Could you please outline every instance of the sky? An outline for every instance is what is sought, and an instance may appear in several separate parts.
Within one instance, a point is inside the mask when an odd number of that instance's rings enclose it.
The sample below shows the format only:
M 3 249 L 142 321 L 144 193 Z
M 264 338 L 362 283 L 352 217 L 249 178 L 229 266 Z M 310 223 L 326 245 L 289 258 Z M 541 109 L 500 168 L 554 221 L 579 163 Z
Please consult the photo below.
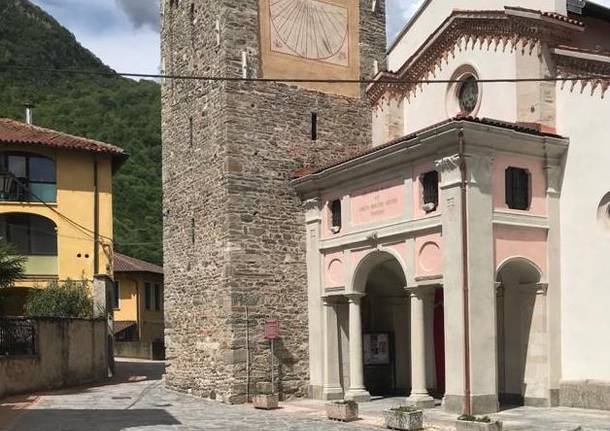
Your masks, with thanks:
M 152 74 L 159 73 L 160 66 L 159 7 L 159 0 L 30 0 L 50 14 L 73 33 L 79 42 L 95 54 L 105 63 L 118 72 L 145 73 Z M 391 42 L 424 0 L 387 0 L 388 38 Z M 610 0 L 597 0 L 597 2 L 610 7 Z

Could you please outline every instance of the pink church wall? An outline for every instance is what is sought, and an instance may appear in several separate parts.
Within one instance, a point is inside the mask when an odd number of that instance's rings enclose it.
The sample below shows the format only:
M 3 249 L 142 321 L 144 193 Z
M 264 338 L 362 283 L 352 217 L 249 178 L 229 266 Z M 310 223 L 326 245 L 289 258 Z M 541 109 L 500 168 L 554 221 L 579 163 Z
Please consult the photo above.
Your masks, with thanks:
M 413 184 L 413 218 L 416 219 L 438 215 L 440 212 L 438 207 L 435 211 L 428 213 L 423 209 L 423 186 L 420 177 L 427 172 L 436 171 L 433 161 L 427 162 L 416 166 L 413 170 L 413 174 L 412 178 Z M 439 203 L 441 202 L 440 191 L 439 187 Z
M 547 266 L 547 231 L 543 229 L 533 228 L 526 228 L 510 226 L 503 226 L 499 225 L 494 227 L 495 259 L 496 269 L 507 259 L 515 257 L 523 257 L 535 263 L 545 275 Z
M 494 207 L 499 210 L 520 213 L 526 213 L 543 216 L 547 214 L 546 201 L 546 182 L 543 161 L 533 158 L 504 155 L 497 155 L 494 161 L 493 178 Z M 509 209 L 506 203 L 505 182 L 505 172 L 508 167 L 513 167 L 527 169 L 531 176 L 531 188 L 532 196 L 530 209 L 527 211 Z
M 440 233 L 426 235 L 417 237 L 415 243 L 415 273 L 417 277 L 428 276 L 441 275 L 443 270 L 442 249 L 442 239 Z
M 402 179 L 399 178 L 357 190 L 351 194 L 351 218 L 352 226 L 356 226 L 369 224 L 404 217 L 406 212 L 405 199 L 404 183 Z
M 343 252 L 334 253 L 325 255 L 324 260 L 324 270 L 325 288 L 344 287 L 346 276 L 345 272 L 346 268 Z

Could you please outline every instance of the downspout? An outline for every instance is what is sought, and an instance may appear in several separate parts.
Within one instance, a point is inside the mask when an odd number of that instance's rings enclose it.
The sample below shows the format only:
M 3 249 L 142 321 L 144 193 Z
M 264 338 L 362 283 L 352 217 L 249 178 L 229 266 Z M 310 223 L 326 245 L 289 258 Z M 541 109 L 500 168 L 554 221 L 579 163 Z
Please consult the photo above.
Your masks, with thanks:
M 99 199 L 98 176 L 98 161 L 96 156 L 94 159 L 94 226 L 94 247 L 93 251 L 94 267 L 94 276 L 99 274 Z
M 464 314 L 463 312 L 464 326 L 464 408 L 465 414 L 472 415 L 471 394 L 471 377 L 470 354 L 469 292 L 468 235 L 467 202 L 467 169 L 465 157 L 465 145 L 463 128 L 460 128 L 458 135 L 458 143 L 459 147 L 458 152 L 461 178 L 460 182 L 461 196 L 460 200 L 462 241 L 462 254 L 463 258 L 462 265 L 462 274 Z

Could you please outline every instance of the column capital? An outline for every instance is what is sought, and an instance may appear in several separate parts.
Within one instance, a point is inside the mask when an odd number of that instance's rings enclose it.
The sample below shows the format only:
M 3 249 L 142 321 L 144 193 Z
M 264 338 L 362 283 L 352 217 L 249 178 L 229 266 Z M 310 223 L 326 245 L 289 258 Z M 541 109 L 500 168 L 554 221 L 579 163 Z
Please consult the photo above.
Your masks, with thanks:
M 461 182 L 461 176 L 460 167 L 461 159 L 458 153 L 435 160 L 434 163 L 440 174 L 440 185 L 441 189 L 459 186 Z
M 305 200 L 303 203 L 303 207 L 305 211 L 305 215 L 306 223 L 318 222 L 321 221 L 322 216 L 321 213 L 321 200 L 319 197 L 316 197 Z
M 547 187 L 546 188 L 547 195 L 554 196 L 559 196 L 561 192 L 562 180 L 562 170 L 560 165 L 548 164 L 545 167 Z
M 434 291 L 436 286 L 413 286 L 409 287 L 405 287 L 405 289 L 411 298 L 412 297 L 423 298 L 428 296 L 432 294 Z
M 360 303 L 361 299 L 366 295 L 364 293 L 356 292 L 351 292 L 353 293 L 349 293 L 345 294 L 345 295 L 349 301 L 350 302 L 356 303 Z

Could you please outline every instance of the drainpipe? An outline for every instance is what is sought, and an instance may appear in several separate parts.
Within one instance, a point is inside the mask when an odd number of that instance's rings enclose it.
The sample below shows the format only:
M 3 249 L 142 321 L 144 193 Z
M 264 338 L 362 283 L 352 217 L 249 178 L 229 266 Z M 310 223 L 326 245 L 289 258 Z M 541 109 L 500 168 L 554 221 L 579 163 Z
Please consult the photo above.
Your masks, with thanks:
M 99 198 L 98 175 L 98 162 L 97 157 L 94 160 L 94 205 L 93 209 L 94 211 L 94 247 L 93 251 L 94 267 L 94 275 L 99 275 Z
M 465 398 L 464 403 L 464 408 L 465 414 L 472 415 L 471 394 L 471 378 L 470 355 L 470 338 L 469 307 L 469 290 L 468 235 L 467 204 L 467 170 L 465 156 L 465 146 L 463 128 L 460 128 L 458 135 L 458 143 L 459 147 L 458 151 L 461 179 L 460 183 L 461 195 L 461 215 L 462 245 L 463 265 L 462 270 L 463 278 L 462 282 L 463 286 L 463 295 L 464 311 L 463 315 L 464 321 L 464 393 Z

